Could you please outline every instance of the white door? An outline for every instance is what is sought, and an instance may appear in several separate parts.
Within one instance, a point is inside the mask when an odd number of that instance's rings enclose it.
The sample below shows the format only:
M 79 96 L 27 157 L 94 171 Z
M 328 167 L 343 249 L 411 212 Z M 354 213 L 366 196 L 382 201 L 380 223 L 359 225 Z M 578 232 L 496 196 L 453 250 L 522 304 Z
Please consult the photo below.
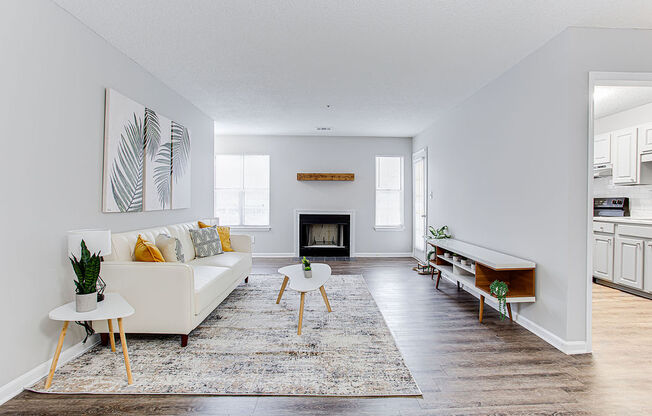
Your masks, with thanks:
M 615 158 L 613 161 L 613 184 L 633 184 L 638 182 L 638 168 L 637 163 L 638 157 L 637 132 L 637 128 L 628 128 L 613 133 L 612 138 L 614 141 Z
M 615 242 L 614 282 L 620 284 L 639 289 L 643 288 L 643 240 L 630 238 L 616 237 Z
M 597 135 L 594 139 L 594 164 L 602 164 L 611 163 L 611 136 L 610 132 L 605 134 Z
M 642 152 L 652 152 L 652 123 L 646 123 L 646 124 L 639 126 L 638 129 L 639 151 Z
M 593 276 L 597 278 L 613 281 L 613 259 L 614 255 L 613 246 L 613 237 L 604 235 L 594 234 L 593 239 Z
M 412 162 L 413 174 L 413 256 L 422 261 L 426 261 L 427 244 L 426 246 L 425 238 L 427 231 L 427 147 L 413 154 Z
M 645 241 L 644 260 L 643 286 L 643 290 L 648 292 L 652 292 L 652 241 Z

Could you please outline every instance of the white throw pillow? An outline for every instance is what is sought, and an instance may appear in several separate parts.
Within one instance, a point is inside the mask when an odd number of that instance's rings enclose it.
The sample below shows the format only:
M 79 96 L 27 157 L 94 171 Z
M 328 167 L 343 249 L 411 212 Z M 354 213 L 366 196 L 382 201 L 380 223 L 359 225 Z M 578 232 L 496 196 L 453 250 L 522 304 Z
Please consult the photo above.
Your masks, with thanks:
M 157 247 L 161 252 L 166 262 L 180 262 L 184 264 L 185 260 L 182 248 L 181 243 L 178 238 L 171 237 L 167 234 L 161 233 L 156 238 L 155 243 Z

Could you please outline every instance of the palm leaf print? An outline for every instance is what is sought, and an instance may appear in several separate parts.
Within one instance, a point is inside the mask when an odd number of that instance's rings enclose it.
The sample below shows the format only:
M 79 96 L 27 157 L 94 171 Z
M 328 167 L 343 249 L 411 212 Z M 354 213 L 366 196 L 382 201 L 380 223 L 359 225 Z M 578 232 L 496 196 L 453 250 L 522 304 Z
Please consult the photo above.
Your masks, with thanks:
M 118 151 L 118 155 L 113 162 L 111 177 L 111 185 L 114 198 L 120 212 L 137 212 L 142 211 L 143 201 L 143 171 L 144 155 L 143 122 L 133 113 L 134 120 L 125 125 L 125 133 L 121 135 L 121 140 Z
M 172 155 L 172 173 L 175 180 L 176 180 L 183 176 L 187 168 L 190 157 L 190 139 L 188 131 L 185 127 L 173 121 L 172 120 L 171 125 Z
M 169 204 L 171 187 L 170 187 L 172 155 L 172 143 L 165 143 L 160 146 L 158 151 L 156 161 L 155 159 L 156 166 L 154 169 L 154 181 L 157 189 L 158 199 L 161 204 L 163 209 L 165 209 L 166 204 Z
M 157 153 L 160 143 L 161 136 L 158 116 L 152 109 L 145 108 L 144 144 L 149 159 L 153 160 Z

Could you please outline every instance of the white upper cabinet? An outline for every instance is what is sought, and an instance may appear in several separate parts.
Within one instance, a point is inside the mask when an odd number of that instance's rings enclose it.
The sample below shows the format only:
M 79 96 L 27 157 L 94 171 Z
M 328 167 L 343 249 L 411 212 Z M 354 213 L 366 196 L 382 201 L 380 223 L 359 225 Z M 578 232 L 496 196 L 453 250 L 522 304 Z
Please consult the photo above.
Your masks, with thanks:
M 638 163 L 637 128 L 633 127 L 617 131 L 612 133 L 612 139 L 614 142 L 613 148 L 615 153 L 613 160 L 613 184 L 634 184 L 638 183 Z
M 611 163 L 611 133 L 596 135 L 594 139 L 594 165 Z
M 638 127 L 639 152 L 643 153 L 648 152 L 652 152 L 652 123 L 648 123 Z

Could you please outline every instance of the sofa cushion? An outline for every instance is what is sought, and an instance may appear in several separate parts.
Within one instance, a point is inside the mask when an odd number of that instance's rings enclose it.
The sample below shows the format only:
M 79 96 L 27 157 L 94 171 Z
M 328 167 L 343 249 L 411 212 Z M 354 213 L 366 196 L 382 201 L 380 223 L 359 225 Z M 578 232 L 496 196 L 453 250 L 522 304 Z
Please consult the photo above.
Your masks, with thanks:
M 200 258 L 222 254 L 223 252 L 220 239 L 215 226 L 206 228 L 196 229 L 189 230 L 195 250 L 195 257 Z
M 139 235 L 134 249 L 134 260 L 141 262 L 165 262 L 163 255 L 155 244 L 147 240 L 143 239 L 141 235 Z
M 191 260 L 195 258 L 195 251 L 189 231 L 191 229 L 198 229 L 197 222 L 190 222 L 188 223 L 182 223 L 168 226 L 169 234 L 173 237 L 178 238 L 181 243 L 183 250 L 184 257 L 186 262 Z
M 223 267 L 233 269 L 238 274 L 240 274 L 251 268 L 252 262 L 251 253 L 233 252 L 226 252 L 216 256 L 212 256 L 201 258 L 197 258 L 191 262 L 191 265 L 197 265 Z
M 232 284 L 235 277 L 234 271 L 228 268 L 194 264 L 191 264 L 194 274 L 195 306 L 195 314 L 198 314 L 213 301 Z

